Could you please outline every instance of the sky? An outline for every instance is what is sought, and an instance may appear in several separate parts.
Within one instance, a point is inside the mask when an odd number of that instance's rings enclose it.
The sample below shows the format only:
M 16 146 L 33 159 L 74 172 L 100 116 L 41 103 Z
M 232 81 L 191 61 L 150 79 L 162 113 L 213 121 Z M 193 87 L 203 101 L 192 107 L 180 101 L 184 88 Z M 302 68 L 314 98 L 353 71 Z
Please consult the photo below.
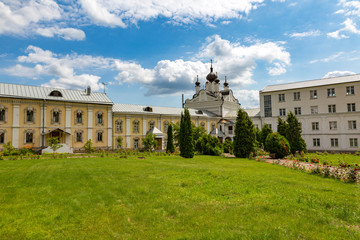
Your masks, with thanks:
M 60 1 L 48 0 L 0 0 L 0 82 L 73 89 L 85 89 L 88 85 L 95 91 L 106 91 L 107 95 L 116 103 L 122 103 L 159 106 L 181 107 L 181 94 L 185 94 L 185 98 L 191 98 L 195 92 L 195 83 L 197 76 L 203 87 L 210 67 L 210 60 L 213 59 L 213 65 L 222 85 L 225 75 L 235 96 L 244 108 L 254 108 L 259 106 L 259 91 L 267 85 L 277 84 L 359 73 L 360 59 L 360 1 L 344 0 L 168 0 L 64 0 Z

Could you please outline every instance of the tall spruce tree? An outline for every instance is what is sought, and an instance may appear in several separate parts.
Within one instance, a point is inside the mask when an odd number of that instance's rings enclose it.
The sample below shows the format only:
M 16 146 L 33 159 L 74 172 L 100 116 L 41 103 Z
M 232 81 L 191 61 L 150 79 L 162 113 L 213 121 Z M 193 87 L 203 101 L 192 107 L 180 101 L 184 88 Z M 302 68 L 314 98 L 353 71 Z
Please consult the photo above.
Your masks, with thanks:
M 175 151 L 175 149 L 173 139 L 173 134 L 172 125 L 171 123 L 168 127 L 167 134 L 167 144 L 166 151 L 172 153 L 176 152 Z
M 301 135 L 302 129 L 300 124 L 298 120 L 294 114 L 290 111 L 287 116 L 287 119 L 286 138 L 289 142 L 291 150 L 293 154 L 297 151 L 306 151 L 306 144 L 304 140 Z
M 184 156 L 182 155 L 184 151 L 184 149 L 183 151 L 184 145 L 184 132 L 181 130 L 185 128 L 184 125 L 184 115 L 182 111 L 181 113 L 180 126 L 180 130 L 178 136 L 178 141 L 180 152 L 180 156 Z
M 287 122 L 283 120 L 279 117 L 278 118 L 277 132 L 281 135 L 285 137 L 286 137 L 287 126 Z
M 263 128 L 261 129 L 260 136 L 261 143 L 264 148 L 265 148 L 265 143 L 266 139 L 269 134 L 273 133 L 273 132 L 269 125 L 268 124 L 264 124 Z
M 191 123 L 191 119 L 189 111 L 186 107 L 184 110 L 184 115 L 182 115 L 181 125 L 180 130 L 180 155 L 185 158 L 193 158 L 194 154 L 194 146 L 192 128 Z
M 256 139 L 255 130 L 252 122 L 250 118 L 246 112 L 242 109 L 239 109 L 238 112 L 235 125 L 234 148 L 233 152 L 236 157 L 240 158 L 244 158 L 249 157 L 249 156 L 251 152 L 255 152 L 256 148 Z

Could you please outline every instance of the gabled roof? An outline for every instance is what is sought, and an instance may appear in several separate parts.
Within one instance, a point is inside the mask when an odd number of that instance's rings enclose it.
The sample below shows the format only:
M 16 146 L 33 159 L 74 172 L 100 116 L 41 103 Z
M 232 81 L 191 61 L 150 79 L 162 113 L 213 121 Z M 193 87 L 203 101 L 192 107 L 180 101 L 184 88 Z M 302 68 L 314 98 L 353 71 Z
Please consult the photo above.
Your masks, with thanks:
M 147 132 L 147 134 L 151 133 L 156 135 L 157 136 L 163 136 L 164 134 L 157 128 L 155 127 L 153 128 Z
M 113 106 L 113 112 L 115 113 L 144 114 L 155 115 L 153 114 L 170 115 L 181 115 L 181 113 L 185 110 L 182 108 L 169 107 L 149 106 L 143 105 L 127 104 L 115 103 Z M 200 110 L 192 109 L 190 107 L 189 111 L 191 116 L 216 117 L 216 115 L 204 110 L 198 111 Z M 143 110 L 147 107 L 151 107 L 152 108 L 152 112 L 150 112 Z
M 27 99 L 31 99 L 50 100 L 70 102 L 92 103 L 101 104 L 113 104 L 109 97 L 104 93 L 97 92 L 93 92 L 89 95 L 86 94 L 85 91 L 77 90 L 72 90 L 55 88 L 34 86 L 23 85 L 4 83 L 0 83 L 0 97 L 5 97 Z M 54 91 L 59 91 L 63 97 L 55 96 L 50 96 L 50 93 Z
M 263 90 L 259 91 L 262 93 L 278 91 L 279 91 L 302 88 L 315 87 L 336 84 L 353 82 L 360 81 L 360 74 L 353 74 L 355 75 L 351 75 L 336 77 L 326 78 L 313 80 L 303 81 L 284 84 L 272 85 L 266 86 Z

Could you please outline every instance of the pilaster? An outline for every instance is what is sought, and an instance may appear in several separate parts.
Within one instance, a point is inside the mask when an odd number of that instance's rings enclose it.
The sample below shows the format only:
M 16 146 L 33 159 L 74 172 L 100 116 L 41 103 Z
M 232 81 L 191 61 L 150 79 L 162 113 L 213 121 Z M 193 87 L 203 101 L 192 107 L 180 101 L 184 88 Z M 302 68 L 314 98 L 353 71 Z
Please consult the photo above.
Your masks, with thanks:
M 12 144 L 15 148 L 19 148 L 19 129 L 20 111 L 20 105 L 16 103 L 14 103 L 13 106 L 13 123 L 12 140 Z
M 92 140 L 93 124 L 93 107 L 89 106 L 88 109 L 88 139 L 91 139 Z

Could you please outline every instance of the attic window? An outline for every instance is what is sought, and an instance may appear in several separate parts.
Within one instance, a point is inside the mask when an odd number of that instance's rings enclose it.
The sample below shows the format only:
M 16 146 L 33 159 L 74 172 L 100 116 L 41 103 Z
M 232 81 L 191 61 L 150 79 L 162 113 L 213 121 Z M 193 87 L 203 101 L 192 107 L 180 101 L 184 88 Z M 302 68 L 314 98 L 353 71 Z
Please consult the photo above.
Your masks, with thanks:
M 52 91 L 49 95 L 50 96 L 58 97 L 62 97 L 62 93 L 59 91 L 57 90 Z
M 150 112 L 154 112 L 153 111 L 152 107 L 146 107 L 145 106 L 144 111 Z
M 196 114 L 202 114 L 204 113 L 200 110 L 196 111 Z

